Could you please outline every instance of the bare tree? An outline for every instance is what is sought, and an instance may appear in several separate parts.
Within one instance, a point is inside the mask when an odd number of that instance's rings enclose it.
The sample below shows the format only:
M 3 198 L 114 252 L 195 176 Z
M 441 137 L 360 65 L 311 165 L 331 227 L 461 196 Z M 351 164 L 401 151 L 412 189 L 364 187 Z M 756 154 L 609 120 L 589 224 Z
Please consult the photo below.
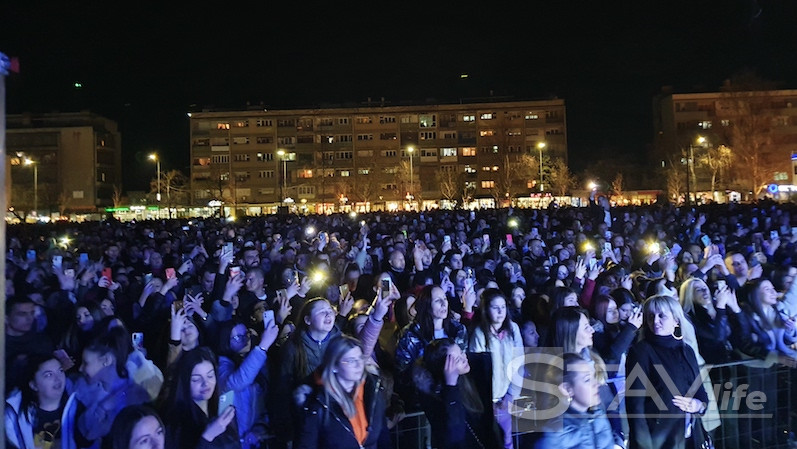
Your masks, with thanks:
M 152 180 L 150 185 L 151 193 L 161 192 L 162 198 L 165 198 L 165 202 L 168 209 L 169 217 L 171 219 L 172 209 L 176 204 L 180 203 L 188 191 L 188 179 L 183 173 L 178 170 L 171 170 L 161 174 L 160 180 L 156 179 Z
M 613 180 L 611 184 L 611 189 L 613 193 L 618 199 L 622 199 L 624 193 L 623 178 L 623 174 L 620 172 L 618 172 Z
M 721 174 L 733 164 L 734 154 L 730 148 L 724 145 L 720 145 L 715 147 L 713 146 L 707 149 L 705 153 L 699 156 L 696 161 L 698 165 L 706 168 L 711 173 L 711 186 L 710 188 L 713 196 L 715 190 L 716 182 L 718 174 Z
M 439 184 L 441 193 L 444 199 L 450 202 L 455 202 L 457 195 L 461 191 L 460 184 L 462 180 L 458 173 L 456 171 L 456 166 L 440 166 L 435 172 L 435 181 Z
M 114 184 L 113 189 L 113 193 L 111 198 L 112 202 L 114 208 L 118 208 L 122 206 L 123 200 L 123 194 L 122 189 L 120 184 Z
M 768 90 L 772 89 L 772 84 L 748 72 L 734 76 L 723 88 L 725 92 L 718 103 L 717 116 L 719 120 L 727 120 L 728 126 L 724 127 L 725 137 L 734 153 L 733 164 L 736 177 L 743 187 L 757 197 L 772 179 L 779 166 L 777 150 L 773 144 L 773 124 L 774 120 L 773 99 Z
M 64 216 L 66 211 L 69 207 L 72 202 L 72 195 L 65 191 L 62 191 L 58 197 L 58 204 L 60 216 Z M 118 206 L 113 206 L 116 207 Z
M 380 189 L 379 180 L 376 171 L 376 167 L 371 163 L 370 163 L 359 168 L 367 171 L 367 174 L 358 174 L 354 180 L 353 195 L 356 200 L 368 204 L 373 203 L 377 196 Z
M 574 188 L 576 184 L 576 178 L 570 171 L 566 163 L 561 159 L 556 159 L 551 166 L 550 183 L 553 192 L 559 196 L 565 196 L 570 190 Z
M 663 169 L 666 181 L 668 197 L 672 199 L 678 204 L 681 192 L 684 188 L 684 184 L 685 174 L 681 168 L 681 164 L 676 162 L 671 158 Z

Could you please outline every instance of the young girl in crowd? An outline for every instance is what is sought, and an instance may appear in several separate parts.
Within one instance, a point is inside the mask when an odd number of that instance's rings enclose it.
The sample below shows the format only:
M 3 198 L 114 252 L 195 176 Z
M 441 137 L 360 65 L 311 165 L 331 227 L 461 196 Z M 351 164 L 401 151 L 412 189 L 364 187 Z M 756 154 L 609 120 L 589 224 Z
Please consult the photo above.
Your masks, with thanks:
M 208 348 L 200 347 L 183 354 L 178 364 L 176 381 L 169 399 L 165 405 L 163 416 L 166 417 L 167 431 L 167 448 L 194 448 L 237 449 L 242 448 L 234 420 L 236 412 L 234 406 L 229 406 L 219 413 L 219 390 L 217 386 L 217 368 L 215 355 Z
M 300 449 L 333 448 L 366 448 L 370 449 L 391 447 L 385 414 L 386 399 L 379 377 L 368 373 L 365 369 L 366 358 L 359 340 L 353 337 L 343 335 L 334 338 L 325 351 L 321 374 L 320 384 L 304 405 L 302 423 L 295 446 Z
M 496 420 L 504 432 L 504 447 L 508 449 L 513 447 L 512 436 L 512 416 L 509 410 L 520 391 L 517 379 L 512 379 L 507 372 L 507 368 L 516 357 L 523 357 L 523 342 L 518 325 L 509 318 L 507 311 L 507 299 L 499 289 L 487 289 L 482 292 L 481 304 L 483 311 L 479 323 L 473 330 L 470 337 L 469 350 L 476 353 L 485 352 L 490 354 L 492 362 L 492 403 Z
M 496 424 L 493 411 L 490 406 L 490 397 L 479 391 L 468 375 L 471 370 L 467 355 L 451 338 L 436 339 L 427 346 L 423 356 L 423 367 L 425 371 L 416 374 L 415 379 L 418 389 L 421 393 L 421 405 L 431 426 L 432 447 L 444 449 L 488 449 L 504 447 L 503 440 L 495 431 Z
M 64 413 L 68 397 L 66 376 L 60 362 L 52 356 L 32 356 L 28 361 L 27 371 L 23 378 L 24 383 L 21 390 L 14 390 L 6 400 L 5 412 L 6 446 L 18 449 L 32 449 L 40 447 L 61 447 L 62 435 L 62 425 L 65 421 Z
M 146 405 L 132 405 L 121 410 L 114 421 L 111 430 L 111 449 L 165 449 L 165 426 L 160 417 L 154 409 Z
M 614 435 L 599 396 L 599 383 L 596 377 L 594 363 L 586 360 L 578 354 L 566 353 L 563 357 L 563 370 L 551 366 L 548 384 L 556 385 L 562 396 L 566 399 L 568 406 L 560 420 L 553 420 L 540 439 L 536 442 L 535 447 L 539 449 L 612 449 L 623 444 Z

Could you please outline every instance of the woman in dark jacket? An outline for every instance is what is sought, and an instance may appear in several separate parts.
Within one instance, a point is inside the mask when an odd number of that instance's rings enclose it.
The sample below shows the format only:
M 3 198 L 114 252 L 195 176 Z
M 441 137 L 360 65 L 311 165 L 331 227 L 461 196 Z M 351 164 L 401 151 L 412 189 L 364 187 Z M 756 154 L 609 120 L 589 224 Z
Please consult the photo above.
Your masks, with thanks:
M 727 363 L 731 361 L 731 347 L 729 341 L 731 334 L 731 329 L 726 311 L 726 306 L 734 310 L 739 310 L 734 293 L 727 287 L 718 290 L 716 296 L 716 307 L 712 298 L 711 291 L 703 280 L 696 278 L 689 278 L 681 285 L 679 297 L 684 313 L 694 327 L 700 354 L 707 363 L 714 364 Z
M 423 370 L 416 370 L 414 374 L 416 385 L 421 394 L 421 406 L 431 426 L 432 447 L 442 449 L 490 449 L 503 447 L 502 441 L 490 402 L 491 395 L 488 386 L 487 396 L 478 390 L 469 375 L 471 368 L 467 356 L 452 339 L 438 339 L 428 345 L 423 356 Z
M 626 386 L 626 408 L 629 418 L 629 448 L 634 449 L 682 449 L 686 447 L 687 423 L 692 424 L 694 420 L 687 420 L 687 414 L 702 415 L 707 408 L 708 397 L 700 379 L 700 373 L 694 351 L 684 342 L 675 330 L 684 318 L 683 312 L 677 300 L 668 296 L 657 295 L 647 299 L 644 306 L 644 317 L 643 338 L 632 346 L 628 353 L 626 368 L 628 379 Z
M 365 356 L 360 342 L 356 338 L 343 335 L 333 339 L 326 349 L 322 366 L 321 384 L 308 399 L 303 408 L 303 416 L 295 447 L 300 448 L 364 448 L 373 449 L 390 447 L 390 437 L 385 418 L 386 399 L 379 377 L 367 373 L 365 369 Z

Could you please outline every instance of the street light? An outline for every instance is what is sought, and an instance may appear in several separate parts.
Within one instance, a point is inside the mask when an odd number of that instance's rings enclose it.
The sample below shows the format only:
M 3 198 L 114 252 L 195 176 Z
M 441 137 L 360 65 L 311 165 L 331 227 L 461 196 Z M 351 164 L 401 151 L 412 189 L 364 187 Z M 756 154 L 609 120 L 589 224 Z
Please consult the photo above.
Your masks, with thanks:
M 413 160 L 412 155 L 413 157 L 414 147 L 409 146 L 407 150 L 409 154 L 410 181 L 410 187 L 409 192 L 410 202 L 414 197 L 414 187 L 413 164 Z M 412 205 L 412 202 L 409 204 Z
M 160 218 L 160 212 L 161 190 L 161 169 L 160 160 L 157 153 L 151 153 L 148 158 L 151 160 L 156 162 L 157 172 L 157 190 L 156 199 L 158 202 L 158 218 Z
M 33 164 L 34 176 L 34 211 L 38 216 L 38 164 L 33 160 L 29 158 L 24 158 L 24 165 L 28 166 Z
M 686 159 L 686 200 L 685 202 L 688 207 L 691 203 L 690 192 L 690 180 L 694 163 L 693 158 L 693 150 L 694 146 L 692 142 L 690 142 L 689 149 L 689 153 Z M 702 146 L 707 140 L 704 136 L 697 136 L 696 142 Z M 692 164 L 692 168 L 690 168 L 690 164 Z M 698 187 L 695 185 L 695 189 Z M 695 183 L 696 185 L 696 178 Z
M 539 155 L 540 177 L 540 192 L 544 192 L 543 179 L 543 169 L 542 150 L 546 147 L 546 143 L 544 142 L 540 142 L 536 145 L 539 151 Z
M 282 181 L 280 192 L 280 200 L 282 201 L 285 199 L 286 183 L 287 174 L 286 159 L 285 157 L 286 153 L 284 149 L 278 149 L 277 153 L 282 161 L 283 168 Z

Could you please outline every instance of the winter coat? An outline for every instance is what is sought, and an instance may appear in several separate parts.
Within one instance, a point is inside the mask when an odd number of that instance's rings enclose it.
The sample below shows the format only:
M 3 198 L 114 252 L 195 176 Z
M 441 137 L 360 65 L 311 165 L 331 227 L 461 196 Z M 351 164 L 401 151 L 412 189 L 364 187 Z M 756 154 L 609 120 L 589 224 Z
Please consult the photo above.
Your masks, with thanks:
M 308 399 L 303 408 L 303 414 L 297 440 L 293 446 L 298 449 L 329 449 L 364 448 L 373 449 L 391 447 L 390 437 L 385 415 L 386 402 L 383 388 L 379 378 L 370 374 L 366 374 L 364 390 L 364 405 L 368 422 L 368 434 L 362 446 L 357 441 L 350 421 L 338 403 L 327 394 L 322 387 L 317 388 L 314 394 Z
M 544 433 L 540 440 L 535 443 L 536 449 L 612 449 L 617 442 L 611 428 L 604 408 L 599 406 L 591 409 L 584 413 L 578 412 L 570 408 L 565 412 L 560 423 L 561 427 L 553 426 Z

